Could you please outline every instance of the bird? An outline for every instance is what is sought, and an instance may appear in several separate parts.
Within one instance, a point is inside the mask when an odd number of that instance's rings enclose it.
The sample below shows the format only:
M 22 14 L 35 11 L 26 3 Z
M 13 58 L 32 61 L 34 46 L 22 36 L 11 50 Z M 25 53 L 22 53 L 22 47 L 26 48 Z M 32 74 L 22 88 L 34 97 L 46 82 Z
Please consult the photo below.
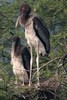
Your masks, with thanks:
M 15 84 L 18 84 L 18 80 L 20 80 L 22 84 L 23 86 L 25 82 L 26 83 L 29 81 L 30 77 L 30 56 L 31 58 L 30 53 L 27 47 L 23 47 L 25 46 L 21 45 L 21 41 L 19 36 L 13 36 L 12 42 L 11 55 L 11 64 L 13 67 L 13 72 L 15 76 L 16 79 Z
M 41 85 L 40 84 L 39 79 L 39 55 L 41 54 L 43 56 L 48 55 L 50 52 L 50 34 L 48 29 L 46 25 L 41 17 L 34 13 L 32 13 L 31 8 L 28 4 L 24 3 L 26 4 L 22 4 L 20 8 L 20 13 L 16 21 L 15 28 L 16 26 L 16 28 L 20 26 L 23 27 L 24 27 L 25 31 L 25 37 L 27 40 L 27 42 L 30 48 L 31 59 L 30 60 L 30 78 L 29 85 L 30 87 L 32 83 L 31 80 L 32 71 L 33 57 L 33 48 L 35 48 L 36 55 L 37 55 L 36 59 L 37 71 L 37 86 Z

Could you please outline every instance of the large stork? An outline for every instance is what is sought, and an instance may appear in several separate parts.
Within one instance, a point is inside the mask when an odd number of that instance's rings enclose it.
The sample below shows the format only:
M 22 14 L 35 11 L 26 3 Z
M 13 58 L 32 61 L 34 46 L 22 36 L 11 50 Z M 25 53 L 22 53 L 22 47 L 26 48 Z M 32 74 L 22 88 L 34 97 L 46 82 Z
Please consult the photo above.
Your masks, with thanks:
M 23 81 L 23 86 L 24 84 L 24 83 L 29 81 L 30 77 L 30 54 L 27 48 L 27 47 L 22 46 L 21 43 L 20 38 L 18 36 L 14 36 L 13 39 L 12 44 L 11 57 L 11 63 L 13 66 L 13 72 L 16 77 L 16 84 L 18 84 L 18 78 L 22 83 Z
M 50 50 L 50 35 L 48 30 L 42 19 L 40 17 L 33 13 L 31 13 L 31 7 L 27 4 L 22 4 L 21 8 L 20 9 L 20 14 L 18 18 L 17 19 L 16 23 L 16 27 L 20 25 L 20 26 L 24 27 L 25 31 L 25 36 L 27 40 L 27 42 L 30 48 L 31 57 L 30 64 L 30 78 L 29 85 L 31 85 L 31 78 L 32 66 L 33 60 L 32 47 L 34 47 L 37 55 L 36 59 L 37 69 L 37 77 L 38 83 L 37 84 L 39 87 L 39 54 L 42 54 L 44 57 L 45 54 L 49 54 Z

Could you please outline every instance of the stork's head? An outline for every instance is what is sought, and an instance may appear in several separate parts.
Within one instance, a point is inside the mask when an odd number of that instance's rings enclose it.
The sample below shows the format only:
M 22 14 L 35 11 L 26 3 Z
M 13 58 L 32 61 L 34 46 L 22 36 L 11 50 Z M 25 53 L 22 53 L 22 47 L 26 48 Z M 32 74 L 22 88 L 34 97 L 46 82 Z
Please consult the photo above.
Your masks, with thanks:
M 18 56 L 21 55 L 21 50 L 22 48 L 20 38 L 19 36 L 14 36 L 13 39 L 13 44 L 12 44 L 14 51 L 14 56 Z
M 25 17 L 26 20 L 29 16 L 31 12 L 31 7 L 27 4 L 22 4 L 20 8 L 20 16 L 21 14 L 24 18 Z
M 21 45 L 20 37 L 18 36 L 14 36 L 12 40 L 14 45 L 19 46 L 17 45 Z
M 20 15 L 17 19 L 15 27 L 18 27 L 19 25 L 24 26 L 24 25 L 29 17 L 29 16 L 31 12 L 31 7 L 27 4 L 22 4 L 20 8 Z

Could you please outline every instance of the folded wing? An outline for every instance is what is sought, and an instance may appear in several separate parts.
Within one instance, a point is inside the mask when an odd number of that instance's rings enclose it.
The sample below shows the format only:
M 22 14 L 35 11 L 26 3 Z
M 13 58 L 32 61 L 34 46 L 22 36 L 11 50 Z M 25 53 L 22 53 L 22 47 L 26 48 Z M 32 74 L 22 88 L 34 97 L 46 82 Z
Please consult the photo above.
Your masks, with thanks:
M 43 44 L 46 50 L 46 53 L 49 54 L 50 50 L 50 35 L 48 30 L 42 19 L 38 17 L 34 17 L 33 20 L 33 25 L 34 29 L 36 32 L 37 37 L 38 37 Z

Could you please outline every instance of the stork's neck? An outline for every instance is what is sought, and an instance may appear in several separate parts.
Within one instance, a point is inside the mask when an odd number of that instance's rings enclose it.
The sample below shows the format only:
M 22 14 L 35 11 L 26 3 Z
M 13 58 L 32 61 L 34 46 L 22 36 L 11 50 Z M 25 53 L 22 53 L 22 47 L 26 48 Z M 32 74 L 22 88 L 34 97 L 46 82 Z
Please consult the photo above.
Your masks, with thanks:
M 35 14 L 30 14 L 27 20 L 26 19 L 25 28 L 31 24 L 32 20 L 35 16 Z
M 28 19 L 29 19 L 29 16 L 22 15 L 20 16 L 21 20 L 21 22 L 24 26 L 26 24 Z
M 36 16 L 38 16 L 36 14 L 32 13 L 27 17 L 26 17 L 22 15 L 21 14 L 18 18 L 20 26 L 25 27 L 31 24 L 32 19 Z
M 16 45 L 16 43 L 13 43 L 12 46 L 12 51 L 14 55 L 15 57 L 16 55 L 16 57 L 21 55 L 22 49 L 22 48 L 21 44 Z
M 26 24 L 27 20 L 28 19 L 22 18 L 21 17 L 21 22 L 24 26 Z

